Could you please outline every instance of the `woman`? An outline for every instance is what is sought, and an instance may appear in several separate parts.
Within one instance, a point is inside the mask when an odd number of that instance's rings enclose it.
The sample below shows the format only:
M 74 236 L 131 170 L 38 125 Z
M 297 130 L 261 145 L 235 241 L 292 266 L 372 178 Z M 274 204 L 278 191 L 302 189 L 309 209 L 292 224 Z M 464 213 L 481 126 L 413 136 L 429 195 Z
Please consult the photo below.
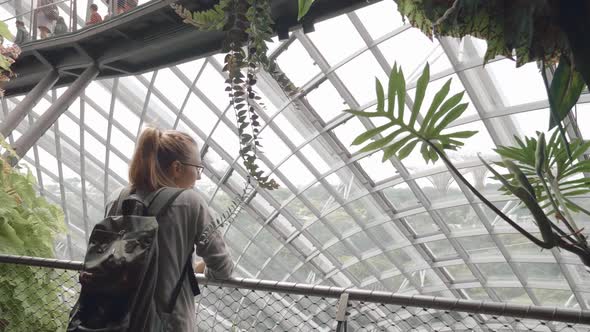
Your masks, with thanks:
M 37 25 L 40 32 L 40 38 L 43 39 L 48 37 L 52 33 L 55 22 L 59 16 L 59 12 L 57 6 L 53 2 L 53 0 L 38 0 L 37 7 Z
M 225 279 L 230 277 L 233 269 L 233 262 L 226 248 L 222 235 L 218 232 L 214 232 L 205 246 L 197 244 L 202 233 L 205 228 L 213 222 L 203 199 L 193 190 L 186 190 L 181 194 L 158 220 L 159 225 L 158 236 L 159 254 L 158 277 L 156 289 L 156 301 L 159 308 L 163 308 L 169 300 L 173 289 L 181 274 L 189 254 L 186 248 L 192 248 L 197 245 L 196 253 L 205 260 L 196 266 L 196 273 L 203 273 L 210 278 Z M 153 191 L 165 186 L 191 189 L 200 178 L 203 168 L 198 146 L 188 134 L 173 130 L 161 131 L 155 128 L 146 128 L 140 135 L 129 169 L 129 179 L 131 190 L 144 197 Z M 187 332 L 196 330 L 194 298 L 188 278 L 184 278 L 184 284 L 171 317 L 171 331 Z

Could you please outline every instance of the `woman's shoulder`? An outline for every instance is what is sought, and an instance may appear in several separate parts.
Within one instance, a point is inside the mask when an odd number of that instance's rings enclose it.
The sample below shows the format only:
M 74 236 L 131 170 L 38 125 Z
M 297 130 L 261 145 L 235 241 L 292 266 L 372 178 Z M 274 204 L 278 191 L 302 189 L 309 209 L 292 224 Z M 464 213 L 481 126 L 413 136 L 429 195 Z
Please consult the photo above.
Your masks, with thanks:
M 187 189 L 182 192 L 175 201 L 175 204 L 187 205 L 191 206 L 196 207 L 206 206 L 206 202 L 204 197 L 203 197 L 201 193 L 194 189 Z

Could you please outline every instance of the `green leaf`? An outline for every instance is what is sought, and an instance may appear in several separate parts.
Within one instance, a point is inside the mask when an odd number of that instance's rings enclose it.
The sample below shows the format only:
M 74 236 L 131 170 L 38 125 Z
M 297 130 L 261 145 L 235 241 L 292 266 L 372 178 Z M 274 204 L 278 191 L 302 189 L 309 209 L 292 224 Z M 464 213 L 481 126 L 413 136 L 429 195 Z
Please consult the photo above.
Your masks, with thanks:
M 369 144 L 360 150 L 360 152 L 368 152 L 382 148 L 396 138 L 403 130 L 399 129 L 384 137 Z
M 403 113 L 406 91 L 406 84 L 402 69 L 395 64 L 390 74 L 388 85 L 388 108 L 386 112 L 379 111 L 384 105 L 383 88 L 377 79 L 375 88 L 378 102 L 378 112 L 370 112 L 351 110 L 345 111 L 359 117 L 384 117 L 388 119 L 389 123 L 368 130 L 354 139 L 353 144 L 360 144 L 379 133 L 388 128 L 394 128 L 394 132 L 369 144 L 359 151 L 367 152 L 379 149 L 384 149 L 384 160 L 388 159 L 397 154 L 399 158 L 405 158 L 412 152 L 418 143 L 422 142 L 421 152 L 426 162 L 431 161 L 436 162 L 440 157 L 436 149 L 430 149 L 427 145 L 432 141 L 441 151 L 450 150 L 456 150 L 465 144 L 459 139 L 467 138 L 472 136 L 477 132 L 471 131 L 462 131 L 440 135 L 446 125 L 461 115 L 467 107 L 467 103 L 456 106 L 461 100 L 463 93 L 458 94 L 446 100 L 450 87 L 450 80 L 445 83 L 441 89 L 437 91 L 428 112 L 419 126 L 417 121 L 423 101 L 429 78 L 429 68 L 427 64 L 417 83 L 416 99 L 407 122 L 404 118 Z M 396 98 L 398 103 L 399 113 L 395 113 Z M 442 118 L 441 122 L 435 127 L 437 120 Z M 443 108 L 438 110 L 442 104 Z
M 381 112 L 367 112 L 351 110 L 345 110 L 344 112 L 348 113 L 361 117 L 387 117 L 387 113 Z
M 7 24 L 3 21 L 0 21 L 0 36 L 1 36 L 6 40 L 14 40 L 14 37 L 10 31 Z
M 372 137 L 376 135 L 393 126 L 395 124 L 390 122 L 384 125 L 377 127 L 366 132 L 358 136 L 352 143 L 352 145 L 358 145 L 363 143 Z
M 398 156 L 397 156 L 400 161 L 406 158 L 413 150 L 417 144 L 418 143 L 420 142 L 419 139 L 414 139 L 414 140 L 407 144 L 399 151 Z
M 377 100 L 377 112 L 385 112 L 384 109 L 384 101 L 385 99 L 384 94 L 384 90 L 382 85 L 380 81 L 376 78 L 376 82 Z
M 299 4 L 298 11 L 298 18 L 297 20 L 299 21 L 307 14 L 310 9 L 311 5 L 313 4 L 315 0 L 298 0 L 298 6 Z
M 439 124 L 437 124 L 435 128 L 431 129 L 433 130 L 432 134 L 437 134 L 439 133 L 455 120 L 459 118 L 466 110 L 468 106 L 468 103 L 464 103 L 457 106 L 448 113 Z
M 383 162 L 387 160 L 397 153 L 397 151 L 409 141 L 413 138 L 411 135 L 408 135 L 396 142 L 384 148 L 384 154 L 382 160 Z
M 412 112 L 409 124 L 410 127 L 413 127 L 418 115 L 425 96 L 426 91 L 429 80 L 430 75 L 429 74 L 429 64 L 427 63 L 423 70 L 423 72 L 417 82 L 413 108 L 412 107 Z
M 451 79 L 449 79 L 437 93 L 436 93 L 432 103 L 427 113 L 424 118 L 422 125 L 424 127 L 429 125 L 433 117 L 437 114 L 436 112 L 439 107 L 447 96 L 450 89 Z
M 562 56 L 552 79 L 550 89 L 550 97 L 552 98 L 553 104 L 549 111 L 554 115 L 550 119 L 549 129 L 554 128 L 557 124 L 558 121 L 562 121 L 576 103 L 579 98 L 584 87 L 584 81 L 582 77 L 570 64 L 568 59 L 564 56 Z
M 394 118 L 395 106 L 395 96 L 397 92 L 397 85 L 399 84 L 399 80 L 397 71 L 398 71 L 397 67 L 397 63 L 394 63 L 394 65 L 390 74 L 388 88 L 388 108 L 387 112 L 389 116 L 393 119 Z

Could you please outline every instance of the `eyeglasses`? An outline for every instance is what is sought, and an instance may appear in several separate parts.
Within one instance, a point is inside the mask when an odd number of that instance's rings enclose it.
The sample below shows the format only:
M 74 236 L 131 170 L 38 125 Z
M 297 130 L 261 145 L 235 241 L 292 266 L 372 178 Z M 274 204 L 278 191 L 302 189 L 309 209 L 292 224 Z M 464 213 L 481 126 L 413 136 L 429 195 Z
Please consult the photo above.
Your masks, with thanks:
M 189 166 L 192 166 L 196 168 L 199 176 L 202 174 L 204 167 L 205 166 L 193 164 L 191 163 L 181 162 L 181 164 Z

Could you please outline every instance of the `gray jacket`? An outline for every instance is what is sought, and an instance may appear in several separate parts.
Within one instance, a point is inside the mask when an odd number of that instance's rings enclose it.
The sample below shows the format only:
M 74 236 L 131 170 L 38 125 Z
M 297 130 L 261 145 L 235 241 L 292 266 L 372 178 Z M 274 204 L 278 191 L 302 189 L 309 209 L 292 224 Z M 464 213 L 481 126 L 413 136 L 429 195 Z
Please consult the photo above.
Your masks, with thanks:
M 196 251 L 197 255 L 203 258 L 206 264 L 205 274 L 208 278 L 225 279 L 231 276 L 234 265 L 220 232 L 214 233 L 207 245 L 203 246 L 198 245 L 199 239 L 204 229 L 214 221 L 203 198 L 195 190 L 187 190 L 181 194 L 159 220 L 158 242 L 159 246 L 159 270 L 156 293 L 156 300 L 159 310 L 164 307 L 169 300 L 173 289 L 180 276 L 189 253 L 197 246 Z M 180 332 L 197 331 L 196 324 L 195 302 L 190 285 L 189 279 L 185 278 L 182 290 L 177 300 L 171 319 L 171 331 Z M 115 201 L 119 194 L 119 190 L 108 203 L 107 208 Z M 145 197 L 148 193 L 138 193 L 141 197 Z

